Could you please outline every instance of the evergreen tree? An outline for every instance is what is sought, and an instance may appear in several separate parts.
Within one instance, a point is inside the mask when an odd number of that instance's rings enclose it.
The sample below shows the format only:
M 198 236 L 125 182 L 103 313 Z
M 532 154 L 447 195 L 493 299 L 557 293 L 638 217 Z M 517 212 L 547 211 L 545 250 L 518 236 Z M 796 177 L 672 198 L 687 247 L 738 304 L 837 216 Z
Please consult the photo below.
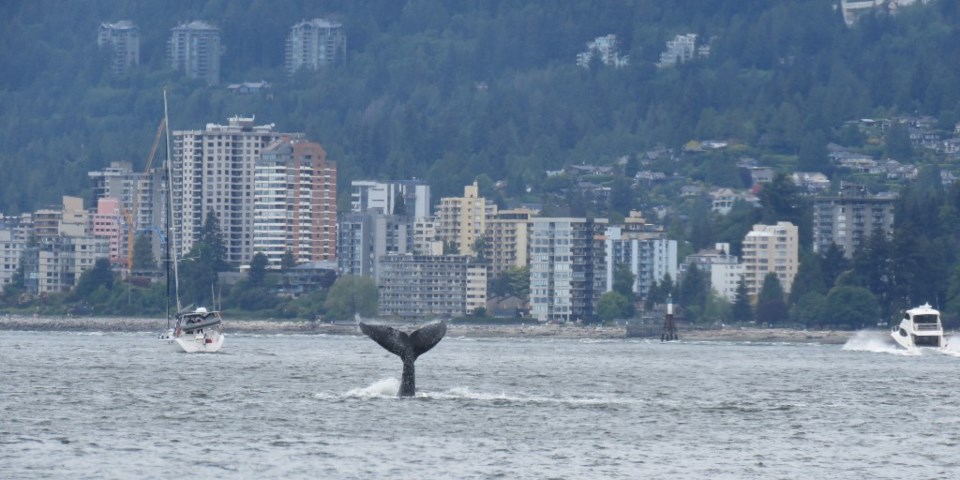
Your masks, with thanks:
M 789 317 L 788 307 L 784 299 L 784 292 L 781 284 L 776 274 L 772 272 L 768 272 L 765 277 L 760 291 L 758 297 L 755 315 L 758 323 L 765 325 L 772 325 L 780 323 L 788 319 Z
M 215 305 L 217 300 L 219 287 L 218 272 L 224 271 L 229 268 L 225 260 L 226 256 L 226 249 L 223 239 L 218 218 L 211 209 L 201 229 L 198 241 L 194 243 L 190 251 L 179 263 L 181 300 L 184 305 Z
M 623 264 L 619 264 L 614 267 L 613 284 L 613 290 L 621 294 L 626 298 L 631 299 L 634 297 L 633 287 L 635 281 L 635 277 L 628 267 Z
M 281 268 L 285 271 L 290 269 L 296 266 L 296 259 L 291 249 L 286 249 L 281 260 Z
M 743 322 L 751 320 L 754 318 L 753 310 L 745 279 L 741 276 L 738 282 L 731 314 L 733 321 Z
M 684 307 L 686 313 L 689 320 L 694 321 L 702 320 L 702 313 L 703 314 L 709 287 L 709 280 L 703 272 L 696 264 L 692 264 L 686 271 L 680 281 L 679 292 L 677 303 Z
M 114 275 L 109 260 L 105 258 L 101 258 L 97 260 L 92 268 L 82 273 L 71 297 L 75 300 L 81 300 L 89 297 L 97 290 L 101 288 L 108 290 L 113 289 Z
M 914 154 L 907 126 L 898 122 L 894 122 L 887 132 L 885 140 L 885 152 L 886 156 L 897 160 L 906 162 L 911 160 Z
M 259 287 L 263 286 L 266 275 L 268 263 L 268 258 L 261 252 L 257 252 L 253 257 L 250 264 L 250 267 L 247 279 L 251 287 Z
M 799 192 L 791 179 L 784 174 L 780 173 L 776 175 L 771 183 L 764 185 L 759 194 L 761 205 L 761 223 L 772 225 L 780 221 L 787 221 L 799 227 L 802 222 L 801 202 Z
M 837 280 L 841 274 L 850 268 L 850 263 L 844 255 L 843 251 L 833 242 L 824 254 L 820 263 L 822 272 L 824 285 L 827 290 L 836 285 Z
M 814 293 L 825 294 L 828 290 L 824 281 L 824 276 L 821 270 L 821 259 L 818 255 L 811 253 L 806 253 L 802 255 L 797 272 L 793 280 L 790 294 L 789 295 L 789 304 L 793 305 L 796 304 L 800 297 L 808 293 Z

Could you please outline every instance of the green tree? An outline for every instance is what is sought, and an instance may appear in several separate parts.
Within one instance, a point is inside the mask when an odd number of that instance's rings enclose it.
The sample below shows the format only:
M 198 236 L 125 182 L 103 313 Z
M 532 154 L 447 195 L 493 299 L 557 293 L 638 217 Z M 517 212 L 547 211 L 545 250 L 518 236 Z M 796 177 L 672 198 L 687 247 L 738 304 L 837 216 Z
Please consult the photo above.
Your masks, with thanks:
M 804 326 L 821 324 L 821 315 L 823 314 L 826 297 L 820 292 L 810 291 L 797 299 L 795 303 L 790 309 L 790 317 L 793 322 Z
M 102 288 L 109 292 L 113 287 L 114 277 L 109 260 L 105 258 L 102 258 L 97 260 L 92 268 L 82 273 L 71 298 L 75 300 L 79 300 L 86 299 L 92 296 L 98 289 Z
M 902 161 L 908 161 L 912 159 L 914 153 L 907 126 L 898 122 L 894 122 L 887 132 L 885 142 L 885 155 L 891 158 Z
M 731 316 L 732 320 L 742 322 L 753 320 L 754 315 L 750 297 L 747 287 L 745 279 L 741 276 L 738 282 L 734 301 L 732 307 Z
M 362 317 L 372 317 L 377 315 L 378 307 L 378 290 L 372 278 L 360 276 L 347 275 L 337 279 L 328 293 L 324 306 L 326 310 L 327 317 L 334 320 L 344 320 L 351 319 L 358 314 Z
M 765 277 L 760 291 L 758 296 L 755 315 L 758 323 L 771 325 L 781 323 L 789 318 L 789 313 L 787 305 L 784 298 L 784 291 L 780 282 L 776 274 L 772 272 L 768 272 Z
M 616 319 L 623 319 L 632 317 L 632 304 L 628 298 L 615 291 L 610 291 L 603 294 L 600 298 L 597 305 L 597 313 L 601 320 L 606 321 L 610 321 Z
M 826 135 L 819 131 L 814 131 L 806 135 L 800 148 L 797 167 L 799 171 L 830 173 L 831 167 L 828 156 Z
M 680 281 L 678 298 L 676 298 L 677 303 L 684 307 L 688 320 L 693 321 L 698 321 L 702 320 L 706 301 L 709 290 L 709 280 L 704 273 L 696 264 L 692 264 L 684 273 Z
M 631 299 L 634 297 L 633 287 L 635 280 L 635 276 L 625 264 L 617 264 L 614 270 L 613 279 L 613 290 L 619 293 L 626 298 Z
M 224 271 L 229 268 L 225 260 L 226 256 L 226 249 L 216 214 L 211 210 L 208 214 L 200 233 L 198 241 L 194 243 L 187 255 L 179 262 L 180 292 L 182 305 L 194 305 L 198 306 L 217 303 L 219 287 L 218 272 Z
M 296 266 L 296 259 L 291 249 L 286 249 L 281 260 L 281 268 L 285 271 L 291 269 Z
M 762 212 L 761 221 L 765 224 L 775 224 L 779 221 L 787 221 L 799 226 L 801 218 L 801 202 L 799 192 L 791 179 L 784 174 L 780 173 L 776 175 L 771 183 L 764 185 L 759 194 Z
M 727 299 L 720 295 L 713 289 L 711 289 L 706 299 L 703 314 L 704 320 L 719 323 L 730 321 L 732 317 L 732 304 Z
M 796 274 L 793 280 L 789 297 L 789 302 L 791 305 L 796 304 L 800 297 L 809 293 L 816 293 L 825 294 L 828 290 L 824 281 L 824 277 L 821 267 L 821 259 L 818 255 L 810 253 L 803 254 Z
M 610 210 L 626 217 L 634 207 L 634 194 L 631 181 L 621 177 L 617 177 L 611 184 L 610 189 Z
M 668 295 L 672 294 L 674 288 L 673 279 L 667 272 L 662 279 L 661 277 L 660 282 L 654 281 L 647 291 L 645 298 L 644 308 L 648 310 L 657 304 L 662 304 L 666 302 Z
M 850 268 L 850 262 L 844 255 L 843 251 L 835 244 L 831 243 L 829 248 L 823 254 L 820 264 L 823 277 L 824 287 L 828 290 L 836 285 L 837 279 L 846 271 Z
M 866 326 L 875 325 L 879 319 L 879 310 L 876 297 L 867 289 L 861 287 L 837 286 L 830 290 L 826 297 L 820 318 L 825 326 L 849 328 L 862 328 Z
M 525 266 L 521 267 L 511 267 L 495 278 L 490 283 L 490 295 L 496 297 L 515 296 L 525 301 L 529 298 L 529 267 Z
M 266 275 L 268 263 L 268 258 L 261 252 L 254 253 L 254 255 L 250 263 L 250 267 L 247 279 L 248 279 L 250 286 L 255 287 L 259 287 L 263 286 Z

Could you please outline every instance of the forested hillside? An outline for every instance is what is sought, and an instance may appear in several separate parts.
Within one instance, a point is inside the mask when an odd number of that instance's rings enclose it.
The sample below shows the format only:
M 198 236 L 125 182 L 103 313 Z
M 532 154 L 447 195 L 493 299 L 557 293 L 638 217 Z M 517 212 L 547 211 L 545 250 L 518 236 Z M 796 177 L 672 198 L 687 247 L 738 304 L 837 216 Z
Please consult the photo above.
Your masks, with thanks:
M 255 115 L 258 123 L 276 123 L 280 131 L 302 131 L 327 149 L 329 157 L 339 162 L 343 184 L 360 177 L 426 178 L 439 196 L 454 193 L 479 174 L 508 181 L 515 194 L 542 183 L 545 170 L 571 163 L 605 163 L 659 144 L 675 148 L 692 139 L 730 138 L 763 152 L 793 155 L 836 138 L 843 120 L 900 113 L 930 114 L 950 128 L 960 117 L 960 8 L 954 0 L 901 9 L 898 15 L 869 15 L 847 29 L 833 0 L 538 1 L 386 0 L 372 1 L 230 0 L 144 2 L 129 0 L 69 1 L 28 0 L 0 2 L 0 212 L 12 214 L 56 203 L 63 194 L 86 195 L 86 172 L 122 159 L 142 168 L 162 109 L 161 86 L 169 87 L 172 128 L 193 130 L 236 114 Z M 182 78 L 163 62 L 171 26 L 196 18 L 220 26 L 223 47 L 221 85 L 212 87 Z M 284 37 L 292 24 L 319 16 L 341 21 L 348 36 L 346 64 L 289 78 L 282 71 Z M 141 29 L 141 66 L 126 78 L 113 78 L 95 41 L 99 23 L 132 19 Z M 665 70 L 654 67 L 667 40 L 687 32 L 710 40 L 710 57 Z M 575 66 L 576 56 L 592 38 L 615 33 L 630 65 L 617 69 L 592 63 L 589 70 Z M 272 82 L 271 95 L 235 96 L 224 87 L 230 83 L 261 80 Z

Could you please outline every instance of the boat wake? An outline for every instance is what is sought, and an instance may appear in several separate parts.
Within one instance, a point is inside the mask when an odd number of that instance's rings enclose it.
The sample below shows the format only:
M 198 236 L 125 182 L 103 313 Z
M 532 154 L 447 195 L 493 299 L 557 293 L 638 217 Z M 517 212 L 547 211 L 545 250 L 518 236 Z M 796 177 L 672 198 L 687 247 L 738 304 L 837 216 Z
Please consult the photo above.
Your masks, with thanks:
M 944 354 L 955 357 L 960 357 L 960 335 L 956 335 L 946 338 L 947 347 L 940 352 Z
M 892 339 L 887 332 L 883 331 L 869 330 L 862 330 L 853 335 L 843 346 L 841 350 L 848 351 L 856 351 L 878 353 L 884 353 L 907 356 L 914 356 L 921 355 L 921 351 L 915 348 L 911 349 L 906 349 L 898 346 Z

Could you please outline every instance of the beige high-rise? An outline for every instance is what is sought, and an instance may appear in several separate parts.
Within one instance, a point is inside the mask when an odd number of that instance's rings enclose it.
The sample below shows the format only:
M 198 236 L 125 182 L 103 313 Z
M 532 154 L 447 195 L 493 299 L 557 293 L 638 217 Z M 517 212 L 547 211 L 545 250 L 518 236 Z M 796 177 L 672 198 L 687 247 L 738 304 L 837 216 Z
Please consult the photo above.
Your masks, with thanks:
M 799 265 L 798 256 L 799 245 L 798 238 L 798 227 L 789 222 L 779 222 L 775 225 L 754 225 L 753 230 L 746 235 L 743 244 L 743 275 L 749 295 L 755 300 L 763 284 L 764 278 L 769 272 L 774 272 L 777 276 L 785 293 L 789 293 Z

